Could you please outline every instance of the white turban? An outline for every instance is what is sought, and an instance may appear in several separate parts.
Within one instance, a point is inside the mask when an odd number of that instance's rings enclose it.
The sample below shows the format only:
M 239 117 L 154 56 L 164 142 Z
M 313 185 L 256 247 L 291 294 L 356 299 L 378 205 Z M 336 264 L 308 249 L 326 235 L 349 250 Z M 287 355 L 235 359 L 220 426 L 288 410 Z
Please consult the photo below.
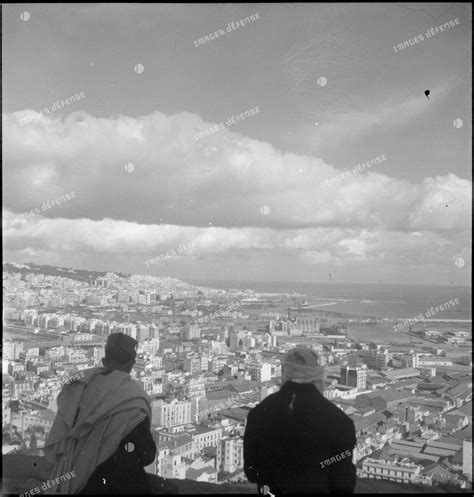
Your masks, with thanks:
M 324 375 L 324 366 L 320 364 L 320 358 L 313 350 L 305 347 L 298 347 L 293 349 L 292 349 L 287 353 L 282 365 L 282 378 L 283 382 L 290 381 L 297 383 L 317 383 L 319 389 L 322 391 Z

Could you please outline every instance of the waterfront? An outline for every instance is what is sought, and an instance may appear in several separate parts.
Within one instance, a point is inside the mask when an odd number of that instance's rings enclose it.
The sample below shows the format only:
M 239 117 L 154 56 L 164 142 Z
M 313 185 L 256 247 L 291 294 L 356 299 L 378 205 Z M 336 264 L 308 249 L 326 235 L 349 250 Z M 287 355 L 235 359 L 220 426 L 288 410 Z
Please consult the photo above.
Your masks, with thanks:
M 186 280 L 194 284 L 207 287 L 231 289 L 236 288 L 241 290 L 250 289 L 260 293 L 277 293 L 291 296 L 294 292 L 305 295 L 309 305 L 332 304 L 327 306 L 330 311 L 347 313 L 363 316 L 375 316 L 388 319 L 407 319 L 427 312 L 430 308 L 458 298 L 460 303 L 454 307 L 441 312 L 436 316 L 440 319 L 448 319 L 459 320 L 472 319 L 471 292 L 469 287 L 451 286 L 400 285 L 378 284 L 313 283 L 298 282 L 232 281 L 206 280 Z

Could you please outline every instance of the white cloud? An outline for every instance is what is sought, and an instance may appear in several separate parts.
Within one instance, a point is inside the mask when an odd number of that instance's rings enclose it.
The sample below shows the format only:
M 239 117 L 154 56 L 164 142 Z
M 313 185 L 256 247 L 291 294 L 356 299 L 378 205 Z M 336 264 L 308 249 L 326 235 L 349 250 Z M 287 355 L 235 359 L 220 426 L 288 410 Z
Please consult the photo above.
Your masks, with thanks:
M 320 189 L 321 181 L 338 174 L 338 170 L 318 158 L 282 152 L 270 145 L 224 130 L 197 142 L 192 138 L 198 130 L 210 126 L 197 116 L 189 113 L 167 116 L 159 112 L 138 118 L 120 117 L 113 119 L 100 119 L 81 113 L 87 126 L 76 126 L 74 114 L 63 120 L 55 116 L 20 127 L 18 122 L 22 112 L 4 116 L 4 179 L 9 188 L 4 190 L 4 206 L 14 212 L 26 211 L 68 191 L 75 191 L 79 200 L 47 215 L 75 218 L 83 217 L 97 220 L 107 218 L 155 225 L 161 218 L 170 224 L 202 226 L 210 222 L 224 226 L 267 226 L 285 228 L 331 226 L 388 229 L 462 229 L 469 226 L 469 216 L 461 211 L 470 201 L 470 182 L 451 174 L 433 179 L 427 178 L 420 186 L 392 178 L 378 171 L 353 176 L 327 189 Z M 262 205 L 269 205 L 271 215 L 262 216 L 260 209 Z M 135 167 L 134 172 L 126 172 L 125 165 L 131 161 Z M 444 201 L 452 203 L 444 212 L 440 206 Z
M 226 254 L 236 257 L 238 252 L 243 250 L 253 254 L 262 253 L 271 256 L 275 250 L 283 254 L 294 254 L 295 261 L 305 261 L 311 264 L 331 263 L 341 265 L 362 262 L 393 264 L 421 263 L 427 260 L 441 264 L 451 264 L 452 257 L 463 247 L 467 250 L 469 243 L 469 233 L 463 232 L 459 240 L 451 240 L 433 232 L 419 232 L 417 237 L 410 232 L 357 229 L 344 229 L 335 227 L 298 229 L 246 228 L 226 228 L 208 227 L 202 228 L 166 225 L 145 225 L 131 222 L 106 219 L 99 221 L 84 219 L 47 219 L 36 215 L 24 224 L 5 225 L 4 232 L 5 237 L 4 248 L 9 251 L 22 251 L 26 247 L 37 252 L 56 252 L 64 255 L 78 252 L 91 255 L 98 254 L 107 254 L 111 257 L 128 256 L 140 264 L 146 260 L 178 247 L 182 244 L 191 247 L 176 257 L 181 260 L 206 260 L 210 262 Z M 12 217 L 11 213 L 4 212 L 6 222 Z
M 376 262 L 380 264 L 424 263 L 451 264 L 453 255 L 469 246 L 471 182 L 450 173 L 443 177 L 425 178 L 421 185 L 393 178 L 375 169 L 366 174 L 355 175 L 329 188 L 320 188 L 321 182 L 341 172 L 318 158 L 281 152 L 268 143 L 260 142 L 225 129 L 196 142 L 193 134 L 210 126 L 194 114 L 182 113 L 170 116 L 157 112 L 137 118 L 123 117 L 100 119 L 81 112 L 84 126 L 77 126 L 75 114 L 64 119 L 54 116 L 23 126 L 18 125 L 23 112 L 4 115 L 4 206 L 4 219 L 41 206 L 44 201 L 74 191 L 77 198 L 34 217 L 25 224 L 7 225 L 4 231 L 5 249 L 12 253 L 51 253 L 106 254 L 118 259 L 127 254 L 136 264 L 207 234 L 209 239 L 180 257 L 189 260 L 214 260 L 227 254 L 237 257 L 240 250 L 252 254 L 295 254 L 300 262 L 312 264 Z M 125 165 L 132 161 L 136 170 L 127 173 Z M 264 216 L 261 212 L 262 205 L 270 206 L 270 213 Z

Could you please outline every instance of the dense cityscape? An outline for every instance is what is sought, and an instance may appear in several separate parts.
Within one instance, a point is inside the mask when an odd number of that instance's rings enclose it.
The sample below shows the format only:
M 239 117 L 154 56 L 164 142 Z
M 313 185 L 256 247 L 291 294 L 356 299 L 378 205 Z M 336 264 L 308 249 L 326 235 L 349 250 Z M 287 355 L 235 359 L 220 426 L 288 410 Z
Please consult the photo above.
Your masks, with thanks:
M 440 319 L 438 323 L 420 322 L 406 327 L 386 318 L 330 312 L 323 306 L 312 305 L 304 294 L 259 293 L 249 289 L 217 289 L 189 284 L 174 278 L 87 271 L 30 264 L 3 263 L 3 271 L 2 446 L 2 454 L 22 453 L 40 455 L 57 411 L 57 395 L 66 383 L 81 377 L 82 371 L 100 365 L 107 336 L 119 331 L 139 341 L 137 361 L 130 375 L 142 384 L 152 403 L 152 430 L 157 448 L 156 458 L 145 470 L 165 478 L 196 480 L 218 484 L 247 481 L 243 471 L 243 435 L 249 410 L 281 386 L 281 361 L 288 350 L 301 344 L 313 348 L 326 364 L 324 394 L 353 420 L 358 440 L 353 457 L 359 478 L 373 478 L 427 486 L 449 484 L 464 489 L 472 488 L 472 326 Z M 394 332 L 394 341 L 379 343 L 357 339 L 351 332 L 353 326 L 375 328 L 386 323 L 404 328 Z M 410 341 L 398 343 L 395 336 L 410 335 Z

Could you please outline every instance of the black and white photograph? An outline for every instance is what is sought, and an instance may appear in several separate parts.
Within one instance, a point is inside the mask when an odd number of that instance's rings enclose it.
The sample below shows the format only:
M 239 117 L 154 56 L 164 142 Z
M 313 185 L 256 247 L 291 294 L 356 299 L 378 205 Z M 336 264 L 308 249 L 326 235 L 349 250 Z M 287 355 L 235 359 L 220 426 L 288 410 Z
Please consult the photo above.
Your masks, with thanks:
M 472 494 L 472 4 L 467 2 L 123 3 L 2 3 L 2 248 L 3 254 L 2 369 L 2 496 L 95 495 L 251 494 L 272 497 L 303 494 Z

